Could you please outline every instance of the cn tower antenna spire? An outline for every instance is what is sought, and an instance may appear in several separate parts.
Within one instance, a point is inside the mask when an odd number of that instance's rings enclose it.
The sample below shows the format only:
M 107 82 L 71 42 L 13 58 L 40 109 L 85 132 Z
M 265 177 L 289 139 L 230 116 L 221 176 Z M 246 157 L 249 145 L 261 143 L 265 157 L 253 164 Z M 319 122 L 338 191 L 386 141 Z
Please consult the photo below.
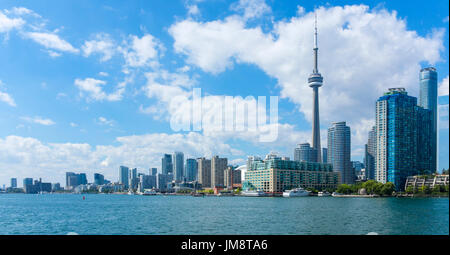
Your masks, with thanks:
M 318 14 L 314 13 L 315 17 L 314 38 L 314 49 L 313 47 L 314 53 L 314 66 L 313 73 L 318 73 L 318 45 L 317 34 L 318 36 L 317 27 L 317 15 Z

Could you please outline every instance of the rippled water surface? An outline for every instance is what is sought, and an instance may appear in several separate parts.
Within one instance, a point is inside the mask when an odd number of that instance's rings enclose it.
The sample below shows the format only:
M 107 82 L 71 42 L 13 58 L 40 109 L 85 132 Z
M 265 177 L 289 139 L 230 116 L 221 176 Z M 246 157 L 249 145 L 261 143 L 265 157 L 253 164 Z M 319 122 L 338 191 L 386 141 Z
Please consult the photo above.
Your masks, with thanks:
M 125 234 L 129 235 L 154 234 L 298 234 L 302 235 L 315 234 L 366 234 L 370 232 L 381 234 L 449 234 L 449 198 L 343 198 L 323 197 L 287 198 L 227 197 L 156 196 L 102 195 L 104 194 L 84 195 L 86 199 L 82 199 L 83 195 L 73 194 L 53 194 L 39 195 L 17 194 L 0 194 L 0 234 L 66 234 L 70 232 L 81 234 Z

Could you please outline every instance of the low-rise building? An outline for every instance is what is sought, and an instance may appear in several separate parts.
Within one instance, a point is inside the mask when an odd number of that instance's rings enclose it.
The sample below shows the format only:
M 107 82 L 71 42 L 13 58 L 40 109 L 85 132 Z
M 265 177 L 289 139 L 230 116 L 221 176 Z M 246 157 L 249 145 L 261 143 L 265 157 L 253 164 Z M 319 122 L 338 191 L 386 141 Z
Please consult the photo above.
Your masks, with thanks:
M 258 160 L 254 161 L 250 164 L 250 168 L 246 171 L 245 176 L 246 186 L 250 186 L 267 193 L 278 194 L 286 190 L 299 187 L 305 188 L 309 188 L 309 187 L 322 190 L 329 188 L 335 189 L 340 183 L 340 172 L 334 172 L 331 164 L 327 164 L 312 162 L 305 162 L 286 160 L 273 155 L 263 160 Z
M 433 175 L 413 176 L 408 176 L 405 185 L 405 190 L 409 187 L 417 188 L 417 189 L 422 187 L 423 186 L 428 186 L 432 190 L 435 186 L 440 185 L 444 186 L 449 185 L 449 175 L 442 174 L 438 175 Z

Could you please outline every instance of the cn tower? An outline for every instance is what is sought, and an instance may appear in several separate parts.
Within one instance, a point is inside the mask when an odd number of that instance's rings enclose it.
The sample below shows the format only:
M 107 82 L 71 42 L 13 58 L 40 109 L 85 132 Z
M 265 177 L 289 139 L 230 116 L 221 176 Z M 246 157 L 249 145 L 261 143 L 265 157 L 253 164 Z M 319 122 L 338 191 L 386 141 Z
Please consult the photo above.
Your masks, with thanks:
M 319 109 L 319 87 L 321 87 L 323 82 L 323 78 L 318 70 L 318 57 L 317 34 L 317 16 L 315 16 L 315 23 L 314 42 L 314 46 L 313 50 L 314 54 L 314 66 L 313 73 L 309 76 L 308 81 L 309 86 L 313 89 L 313 106 L 312 139 L 312 147 L 316 154 L 316 162 L 322 162 L 321 157 L 320 132 Z

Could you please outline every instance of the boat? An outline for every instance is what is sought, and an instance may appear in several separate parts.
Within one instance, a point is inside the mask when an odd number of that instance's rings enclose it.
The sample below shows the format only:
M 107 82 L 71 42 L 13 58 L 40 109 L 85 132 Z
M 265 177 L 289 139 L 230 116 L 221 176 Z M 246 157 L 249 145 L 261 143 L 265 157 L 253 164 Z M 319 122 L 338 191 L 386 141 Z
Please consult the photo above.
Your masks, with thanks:
M 135 195 L 135 193 L 130 190 L 130 192 L 129 190 L 127 194 L 130 195 Z
M 322 192 L 318 192 L 318 196 L 322 197 L 331 196 L 331 194 L 329 192 L 325 191 L 324 192 L 320 191 Z
M 243 196 L 252 197 L 259 197 L 266 196 L 265 192 L 264 192 L 260 190 L 243 190 L 245 191 L 241 191 L 241 195 Z
M 333 197 L 338 196 L 344 195 L 343 194 L 335 192 L 333 192 L 332 195 Z
M 143 194 L 142 192 L 141 195 L 148 196 L 153 195 L 157 195 L 156 191 L 152 190 L 144 190 Z
M 283 197 L 302 197 L 309 196 L 310 192 L 300 187 L 301 188 L 296 188 L 291 190 L 287 190 L 283 192 Z

